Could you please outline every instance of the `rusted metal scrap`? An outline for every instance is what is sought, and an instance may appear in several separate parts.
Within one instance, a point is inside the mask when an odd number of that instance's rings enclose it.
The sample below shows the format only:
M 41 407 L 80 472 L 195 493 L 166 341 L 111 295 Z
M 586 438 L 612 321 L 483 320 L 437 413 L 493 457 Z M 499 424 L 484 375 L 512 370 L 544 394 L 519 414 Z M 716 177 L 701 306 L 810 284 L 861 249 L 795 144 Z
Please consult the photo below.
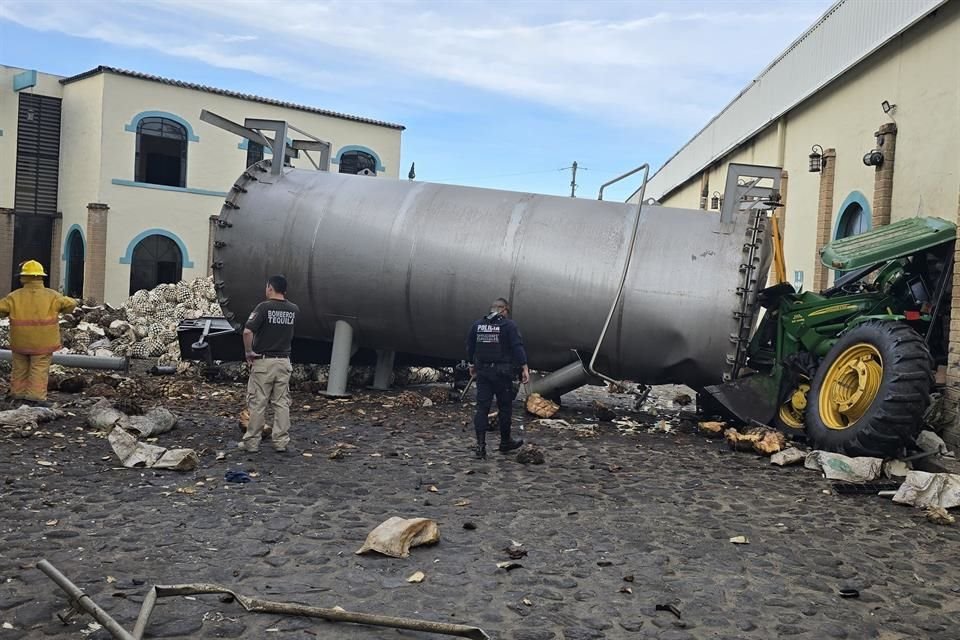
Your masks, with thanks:
M 47 561 L 42 560 L 36 565 L 67 594 L 72 610 L 89 612 L 116 640 L 142 640 L 157 599 L 163 597 L 214 594 L 224 594 L 232 596 L 247 612 L 289 615 L 318 618 L 331 622 L 340 622 L 418 631 L 479 640 L 489 640 L 489 636 L 480 628 L 464 625 L 345 611 L 339 608 L 322 608 L 292 603 L 278 602 L 240 595 L 231 589 L 217 584 L 199 583 L 176 585 L 155 585 L 146 595 L 132 633 L 127 631 L 78 587 L 74 584 Z

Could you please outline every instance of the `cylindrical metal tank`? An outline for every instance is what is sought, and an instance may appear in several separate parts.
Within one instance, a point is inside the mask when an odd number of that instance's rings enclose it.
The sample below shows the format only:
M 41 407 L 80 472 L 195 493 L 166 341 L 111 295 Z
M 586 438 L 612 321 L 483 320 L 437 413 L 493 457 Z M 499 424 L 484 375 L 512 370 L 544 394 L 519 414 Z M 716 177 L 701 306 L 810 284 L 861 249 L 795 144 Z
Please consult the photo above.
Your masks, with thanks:
M 216 223 L 213 264 L 214 280 L 225 316 L 238 328 L 263 296 L 265 278 L 279 272 L 289 279 L 288 297 L 301 308 L 296 330 L 299 337 L 331 341 L 336 320 L 349 321 L 359 346 L 454 359 L 465 358 L 465 338 L 472 322 L 486 313 L 493 298 L 507 297 L 524 338 L 532 368 L 550 372 L 576 360 L 575 349 L 588 361 L 617 290 L 638 207 L 630 204 L 288 169 L 280 176 L 272 176 L 261 162 L 237 180 Z M 679 382 L 696 386 L 716 383 L 733 370 L 738 346 L 746 340 L 753 322 L 756 290 L 765 281 L 769 243 L 764 214 L 741 212 L 724 225 L 716 212 L 643 206 L 638 237 L 621 302 L 600 351 L 596 369 L 606 374 L 649 384 Z

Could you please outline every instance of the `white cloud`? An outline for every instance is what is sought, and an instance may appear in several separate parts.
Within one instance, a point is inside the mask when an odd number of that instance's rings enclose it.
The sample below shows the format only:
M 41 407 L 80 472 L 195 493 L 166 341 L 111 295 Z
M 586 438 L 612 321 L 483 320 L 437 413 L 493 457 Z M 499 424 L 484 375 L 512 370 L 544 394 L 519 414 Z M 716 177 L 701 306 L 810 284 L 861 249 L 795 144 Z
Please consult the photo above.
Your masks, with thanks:
M 59 32 L 124 46 L 153 50 L 225 68 L 245 70 L 299 84 L 336 91 L 383 91 L 397 101 L 424 104 L 439 83 L 450 83 L 564 110 L 593 114 L 599 119 L 690 130 L 701 125 L 741 89 L 743 84 L 817 17 L 827 5 L 826 0 L 756 4 L 748 2 L 518 2 L 311 2 L 273 0 L 269 2 L 173 0 L 124 3 L 79 2 L 25 3 L 10 1 L 0 4 L 0 17 L 33 29 Z

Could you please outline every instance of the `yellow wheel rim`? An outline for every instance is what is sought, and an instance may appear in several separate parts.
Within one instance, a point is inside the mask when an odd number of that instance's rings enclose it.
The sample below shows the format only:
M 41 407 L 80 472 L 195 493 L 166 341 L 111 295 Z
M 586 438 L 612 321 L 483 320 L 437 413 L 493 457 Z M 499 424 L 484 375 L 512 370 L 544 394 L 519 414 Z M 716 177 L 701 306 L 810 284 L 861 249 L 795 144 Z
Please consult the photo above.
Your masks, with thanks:
M 821 420 L 829 429 L 842 430 L 854 425 L 865 414 L 876 398 L 881 385 L 883 374 L 883 365 L 880 353 L 872 344 L 860 343 L 845 350 L 830 366 L 826 374 L 819 394 L 818 405 Z
M 787 402 L 783 403 L 779 410 L 779 418 L 784 425 L 792 429 L 804 429 L 804 414 L 807 404 L 807 395 L 809 391 L 810 385 L 806 383 L 802 383 L 793 392 Z

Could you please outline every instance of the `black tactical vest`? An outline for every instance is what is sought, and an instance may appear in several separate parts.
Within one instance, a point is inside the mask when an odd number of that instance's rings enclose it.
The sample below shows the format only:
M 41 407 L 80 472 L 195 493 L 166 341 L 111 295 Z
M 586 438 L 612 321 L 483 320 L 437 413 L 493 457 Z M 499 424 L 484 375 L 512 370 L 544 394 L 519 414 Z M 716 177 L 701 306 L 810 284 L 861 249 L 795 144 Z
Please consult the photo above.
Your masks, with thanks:
M 506 336 L 502 335 L 502 325 L 498 318 L 491 322 L 486 320 L 477 325 L 475 348 L 475 357 L 478 364 L 510 364 L 512 360 L 510 345 L 506 343 Z

